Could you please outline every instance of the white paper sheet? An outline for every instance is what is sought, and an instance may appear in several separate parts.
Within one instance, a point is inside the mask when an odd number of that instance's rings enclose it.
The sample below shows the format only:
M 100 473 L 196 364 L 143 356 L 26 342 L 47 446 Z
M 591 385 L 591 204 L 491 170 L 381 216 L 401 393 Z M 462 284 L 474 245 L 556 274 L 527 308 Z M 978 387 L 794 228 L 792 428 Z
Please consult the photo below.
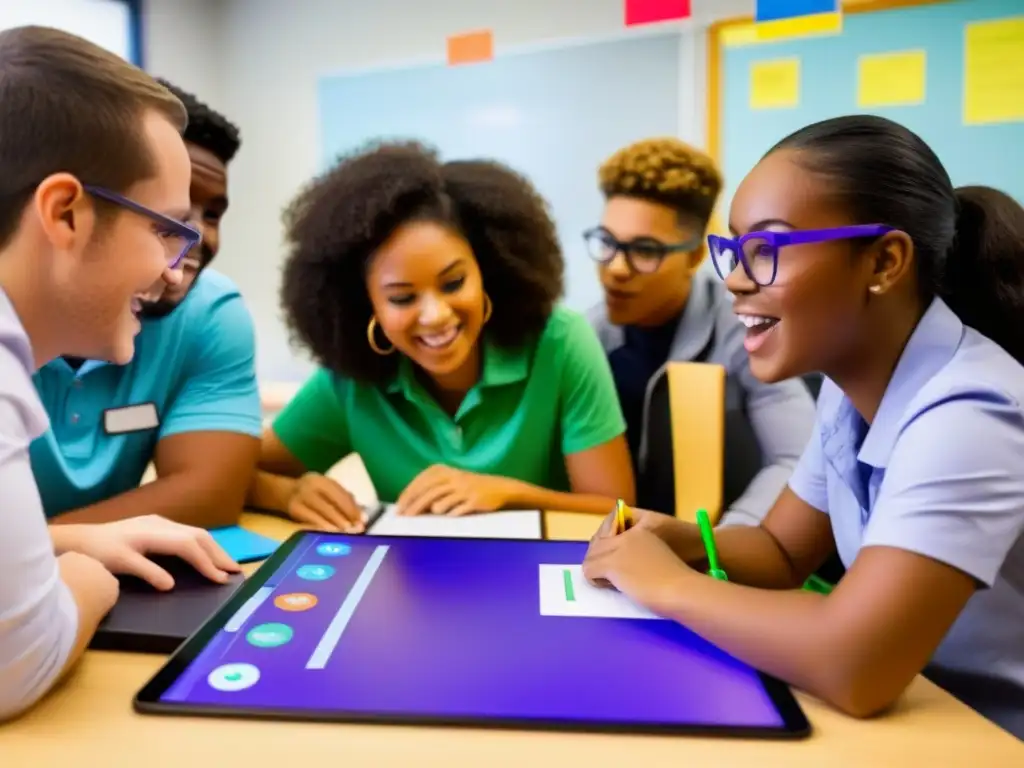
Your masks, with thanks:
M 535 510 L 520 511 L 516 510 L 475 514 L 459 517 L 426 514 L 409 517 L 398 516 L 395 505 L 388 505 L 384 513 L 370 528 L 368 534 L 375 535 L 453 537 L 513 539 L 541 539 L 541 523 L 540 512 Z
M 540 564 L 539 569 L 539 581 L 540 615 L 548 616 L 598 618 L 657 619 L 663 618 L 636 604 L 616 589 L 595 587 L 587 582 L 582 573 L 582 567 L 577 565 Z

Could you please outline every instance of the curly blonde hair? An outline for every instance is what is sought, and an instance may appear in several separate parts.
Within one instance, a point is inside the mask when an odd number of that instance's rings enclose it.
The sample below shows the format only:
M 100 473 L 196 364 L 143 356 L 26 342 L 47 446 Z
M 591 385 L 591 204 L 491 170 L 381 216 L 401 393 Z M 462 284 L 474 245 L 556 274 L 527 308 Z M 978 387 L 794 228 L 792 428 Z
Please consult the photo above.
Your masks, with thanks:
M 714 162 L 708 155 L 678 139 L 665 137 L 642 140 L 618 150 L 601 165 L 598 176 L 601 190 L 606 199 L 616 196 L 636 197 L 664 205 L 677 210 L 680 214 L 698 217 L 705 226 L 711 218 L 722 186 L 721 176 Z

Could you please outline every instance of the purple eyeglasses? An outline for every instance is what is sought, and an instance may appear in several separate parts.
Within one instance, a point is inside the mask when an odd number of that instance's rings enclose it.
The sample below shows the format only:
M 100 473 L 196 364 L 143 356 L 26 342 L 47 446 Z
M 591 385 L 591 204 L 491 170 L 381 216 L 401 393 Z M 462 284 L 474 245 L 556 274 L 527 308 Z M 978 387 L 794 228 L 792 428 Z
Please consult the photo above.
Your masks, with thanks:
M 763 231 L 751 232 L 738 238 L 728 238 L 710 234 L 707 239 L 713 263 L 717 273 L 723 280 L 736 269 L 738 264 L 742 265 L 745 273 L 753 282 L 762 287 L 771 285 L 777 277 L 779 249 L 786 246 L 817 243 L 842 239 L 878 237 L 895 229 L 885 225 L 876 224 L 872 225 L 857 225 L 824 229 L 777 232 L 773 231 Z
M 164 240 L 168 255 L 168 268 L 177 269 L 190 251 L 200 243 L 202 238 L 199 230 L 181 221 L 168 217 L 119 194 L 101 187 L 90 185 L 84 185 L 85 191 L 96 197 L 143 216 L 156 223 L 159 228 L 159 236 Z

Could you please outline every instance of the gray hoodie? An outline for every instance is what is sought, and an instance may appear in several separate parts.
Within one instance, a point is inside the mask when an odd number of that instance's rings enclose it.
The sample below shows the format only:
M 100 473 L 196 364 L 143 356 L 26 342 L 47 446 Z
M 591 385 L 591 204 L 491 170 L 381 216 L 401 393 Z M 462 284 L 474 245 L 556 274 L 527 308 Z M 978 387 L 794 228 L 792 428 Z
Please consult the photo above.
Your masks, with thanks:
M 724 509 L 720 524 L 758 524 L 766 515 L 782 491 L 811 434 L 815 417 L 815 403 L 805 383 L 796 379 L 773 384 L 760 383 L 751 373 L 743 343 L 746 329 L 732 311 L 732 297 L 717 276 L 702 268 L 695 273 L 689 298 L 674 337 L 667 362 L 704 362 L 724 366 L 726 373 L 726 455 Z M 651 461 L 655 458 L 671 456 L 670 431 L 663 422 L 668 420 L 667 399 L 658 392 L 665 389 L 665 365 L 648 382 L 637 468 L 638 498 L 674 498 L 666 487 L 672 480 L 655 466 L 671 466 L 671 461 Z M 598 335 L 608 355 L 625 344 L 624 328 L 610 324 L 603 302 L 587 314 Z

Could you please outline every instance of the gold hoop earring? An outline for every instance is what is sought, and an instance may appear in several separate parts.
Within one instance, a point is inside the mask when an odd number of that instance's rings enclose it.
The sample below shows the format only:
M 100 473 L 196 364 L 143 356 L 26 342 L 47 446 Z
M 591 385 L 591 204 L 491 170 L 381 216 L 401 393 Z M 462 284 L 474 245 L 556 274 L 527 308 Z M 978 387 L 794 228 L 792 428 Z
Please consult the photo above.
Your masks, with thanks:
M 367 338 L 370 348 L 379 355 L 385 356 L 395 352 L 395 347 L 393 344 L 387 349 L 382 348 L 377 342 L 375 338 L 375 333 L 378 324 L 375 315 L 370 319 L 367 329 Z
M 484 297 L 484 311 L 483 324 L 487 323 L 491 317 L 493 309 L 493 305 L 488 295 L 485 292 Z

